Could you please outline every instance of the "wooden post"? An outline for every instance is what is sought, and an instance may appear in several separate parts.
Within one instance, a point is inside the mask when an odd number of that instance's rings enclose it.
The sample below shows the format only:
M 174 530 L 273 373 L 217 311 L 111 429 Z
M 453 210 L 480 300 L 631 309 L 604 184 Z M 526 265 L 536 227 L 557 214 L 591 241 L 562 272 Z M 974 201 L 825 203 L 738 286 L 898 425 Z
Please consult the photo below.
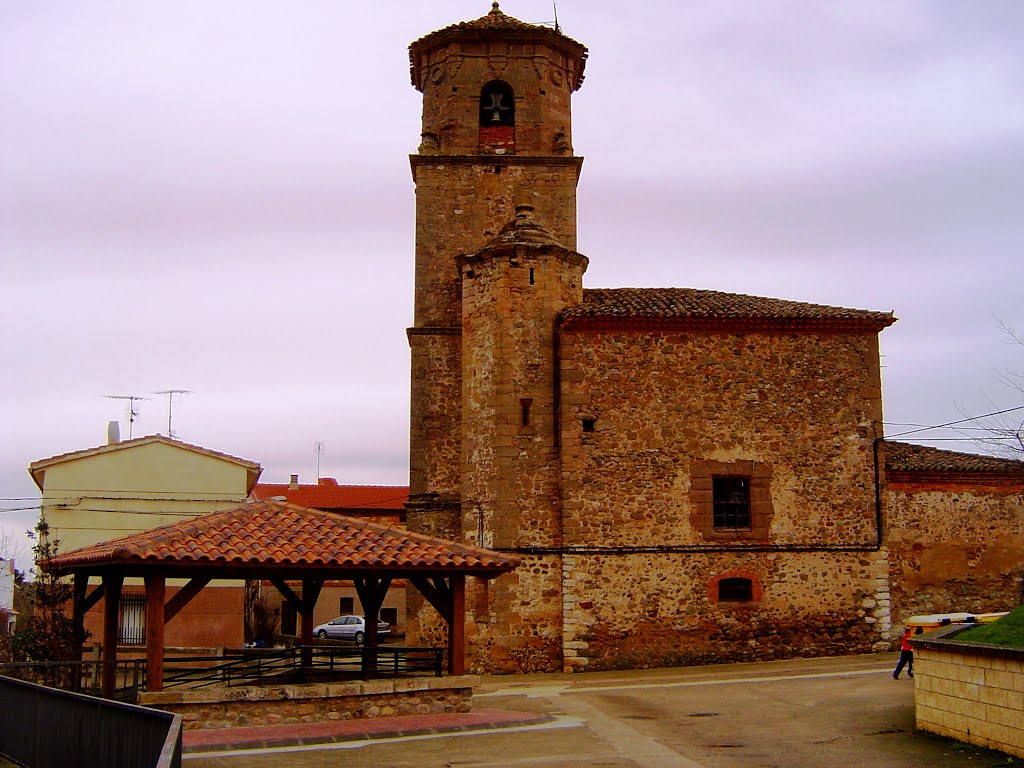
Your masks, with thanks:
M 120 599 L 123 583 L 123 575 L 103 574 L 104 598 L 103 647 L 102 696 L 109 699 L 113 699 L 116 686 L 116 674 L 117 648 L 119 637 L 119 609 Z
M 450 576 L 451 604 L 451 618 L 448 629 L 449 673 L 453 675 L 461 675 L 465 673 L 465 574 L 457 573 Z
M 72 628 L 72 641 L 74 652 L 74 661 L 81 661 L 85 635 L 84 628 L 85 601 L 88 584 L 88 576 L 77 571 L 73 578 Z M 83 668 L 76 666 L 72 669 L 71 690 L 75 692 L 81 692 L 82 673 Z
M 164 654 L 165 646 L 164 634 L 165 624 L 164 616 L 165 598 L 165 579 L 163 575 L 145 576 L 146 600 L 146 638 L 147 660 L 147 691 L 162 691 Z

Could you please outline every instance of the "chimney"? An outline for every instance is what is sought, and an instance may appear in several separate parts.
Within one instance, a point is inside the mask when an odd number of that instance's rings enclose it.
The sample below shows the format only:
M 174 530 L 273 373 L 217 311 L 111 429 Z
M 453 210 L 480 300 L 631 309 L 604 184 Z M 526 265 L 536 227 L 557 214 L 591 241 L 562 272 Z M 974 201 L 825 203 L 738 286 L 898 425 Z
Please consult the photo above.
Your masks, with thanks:
M 290 474 L 289 490 L 297 490 L 299 487 L 299 474 Z
M 116 444 L 120 442 L 119 423 L 118 421 L 109 421 L 107 428 L 107 444 L 110 445 Z

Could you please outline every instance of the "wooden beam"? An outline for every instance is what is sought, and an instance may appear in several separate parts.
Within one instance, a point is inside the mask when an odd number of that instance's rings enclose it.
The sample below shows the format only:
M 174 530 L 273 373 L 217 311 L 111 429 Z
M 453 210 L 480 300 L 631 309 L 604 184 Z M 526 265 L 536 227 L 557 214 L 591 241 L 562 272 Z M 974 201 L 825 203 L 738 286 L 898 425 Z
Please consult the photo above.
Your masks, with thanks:
M 452 603 L 451 612 L 452 617 L 448 625 L 448 631 L 449 673 L 453 675 L 461 675 L 465 673 L 465 575 L 461 573 L 451 575 L 450 582 Z
M 102 687 L 102 696 L 109 699 L 113 698 L 116 685 L 116 674 L 117 646 L 119 638 L 119 607 L 121 592 L 123 584 L 123 575 L 103 574 L 104 594 L 104 611 L 102 657 L 103 662 Z
M 209 577 L 196 577 L 191 580 L 168 600 L 164 608 L 164 622 L 168 622 L 176 616 L 211 580 Z
M 84 597 L 82 606 L 83 614 L 86 613 L 100 601 L 104 595 L 104 588 L 102 583 Z M 85 578 L 86 584 L 88 580 L 87 575 Z
M 162 691 L 163 670 L 165 643 L 164 633 L 165 623 L 165 577 L 158 575 L 145 577 L 146 603 L 146 641 L 147 663 L 147 691 Z
M 298 596 L 294 592 L 283 579 L 276 577 L 270 577 L 269 580 L 294 609 L 301 615 L 303 611 L 303 600 Z
M 420 576 L 413 576 L 409 580 L 431 605 L 435 608 L 445 621 L 450 623 L 452 619 L 450 610 L 451 600 L 451 592 L 443 577 L 434 577 L 430 579 Z

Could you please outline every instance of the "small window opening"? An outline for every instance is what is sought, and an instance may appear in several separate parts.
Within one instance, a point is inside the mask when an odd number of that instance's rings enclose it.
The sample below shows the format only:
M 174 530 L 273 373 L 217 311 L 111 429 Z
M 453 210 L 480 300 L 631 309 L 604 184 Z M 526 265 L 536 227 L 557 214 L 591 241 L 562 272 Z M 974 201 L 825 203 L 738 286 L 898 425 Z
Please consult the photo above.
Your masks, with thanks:
M 597 421 L 596 417 L 582 417 L 582 424 L 583 432 L 587 433 L 591 433 L 595 431 L 596 420 Z
M 753 585 L 750 579 L 738 577 L 721 579 L 718 583 L 718 598 L 720 602 L 751 602 L 753 599 Z
M 350 596 L 348 597 L 339 597 L 339 614 L 345 615 L 354 613 L 354 598 Z
M 534 268 L 530 268 L 529 271 L 529 281 L 530 285 L 534 285 L 535 283 L 535 272 Z
M 521 425 L 525 427 L 530 425 L 531 422 L 532 398 L 524 398 L 520 400 L 521 410 Z
M 749 530 L 751 526 L 750 501 L 750 478 L 745 476 L 714 476 L 713 481 L 713 507 L 714 529 L 719 530 Z
M 496 80 L 486 84 L 481 91 L 480 108 L 480 126 L 515 126 L 515 115 L 514 92 L 508 83 Z

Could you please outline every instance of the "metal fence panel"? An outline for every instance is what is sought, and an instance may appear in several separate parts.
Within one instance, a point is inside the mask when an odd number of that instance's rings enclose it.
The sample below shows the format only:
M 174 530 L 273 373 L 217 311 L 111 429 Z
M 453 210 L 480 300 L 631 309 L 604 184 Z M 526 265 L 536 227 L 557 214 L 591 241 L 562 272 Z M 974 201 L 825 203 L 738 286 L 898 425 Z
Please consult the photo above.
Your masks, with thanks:
M 6 677 L 0 678 L 0 753 L 33 768 L 92 768 L 99 766 L 114 768 L 181 768 L 181 717 L 159 711 L 58 690 Z

